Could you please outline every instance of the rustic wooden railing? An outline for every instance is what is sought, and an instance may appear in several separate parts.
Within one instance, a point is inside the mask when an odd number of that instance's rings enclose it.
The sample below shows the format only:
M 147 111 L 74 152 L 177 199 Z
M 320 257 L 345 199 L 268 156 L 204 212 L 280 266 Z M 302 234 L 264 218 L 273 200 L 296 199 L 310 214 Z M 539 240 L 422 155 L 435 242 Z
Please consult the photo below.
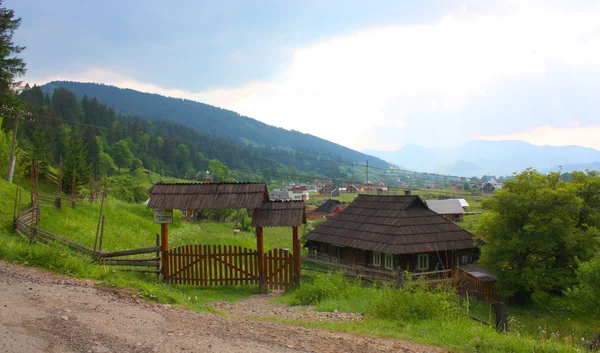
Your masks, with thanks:
M 332 269 L 341 269 L 345 275 L 352 277 L 359 277 L 363 279 L 374 281 L 395 282 L 400 283 L 404 281 L 407 272 L 395 270 L 386 270 L 353 264 L 348 263 L 339 258 L 325 255 L 316 255 L 312 254 L 301 259 L 306 263 L 311 263 L 325 266 L 330 269 L 329 271 L 322 271 L 328 273 Z M 439 270 L 423 272 L 408 272 L 408 275 L 414 280 L 420 280 L 429 283 L 434 283 L 442 281 L 452 277 L 453 271 L 452 269 Z M 302 267 L 302 269 L 316 271 L 320 270 L 310 267 Z

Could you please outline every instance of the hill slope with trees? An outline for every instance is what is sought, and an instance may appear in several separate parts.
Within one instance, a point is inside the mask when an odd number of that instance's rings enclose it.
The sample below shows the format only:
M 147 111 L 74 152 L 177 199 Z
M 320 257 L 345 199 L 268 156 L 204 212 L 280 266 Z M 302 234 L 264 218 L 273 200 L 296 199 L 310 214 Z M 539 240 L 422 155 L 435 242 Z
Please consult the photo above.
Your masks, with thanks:
M 80 99 L 84 96 L 95 97 L 102 103 L 121 113 L 132 116 L 139 116 L 145 119 L 175 123 L 195 128 L 199 132 L 204 133 L 236 143 L 241 143 L 260 147 L 292 150 L 345 163 L 363 163 L 368 159 L 371 166 L 383 168 L 388 167 L 389 163 L 379 158 L 367 155 L 309 134 L 305 134 L 297 131 L 274 127 L 232 111 L 189 100 L 173 98 L 100 84 L 63 81 L 53 81 L 42 86 L 43 92 L 50 92 L 60 86 L 72 92 Z

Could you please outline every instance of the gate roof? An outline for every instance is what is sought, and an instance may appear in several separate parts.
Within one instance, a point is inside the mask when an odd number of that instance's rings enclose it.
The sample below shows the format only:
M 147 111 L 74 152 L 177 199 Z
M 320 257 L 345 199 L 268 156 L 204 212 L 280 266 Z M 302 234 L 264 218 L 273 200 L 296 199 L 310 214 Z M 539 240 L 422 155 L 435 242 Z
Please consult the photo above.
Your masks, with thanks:
M 255 209 L 252 219 L 252 226 L 256 227 L 258 226 L 269 227 L 300 226 L 306 222 L 305 206 L 303 201 L 267 201 L 262 203 L 260 207 Z
M 173 209 L 201 209 L 224 208 L 259 208 L 263 202 L 269 200 L 268 190 L 264 183 L 179 183 L 165 184 L 161 180 L 149 189 L 150 197 L 147 207 L 152 209 L 156 208 Z

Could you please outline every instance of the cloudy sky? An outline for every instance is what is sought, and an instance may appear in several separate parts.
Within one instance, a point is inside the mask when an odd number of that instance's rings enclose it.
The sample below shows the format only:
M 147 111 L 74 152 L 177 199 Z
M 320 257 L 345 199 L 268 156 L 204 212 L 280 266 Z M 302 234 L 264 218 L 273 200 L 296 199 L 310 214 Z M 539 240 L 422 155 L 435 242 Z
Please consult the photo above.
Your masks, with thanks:
M 357 149 L 394 150 L 408 143 L 429 147 L 452 146 L 475 139 L 518 139 L 541 145 L 579 145 L 600 149 L 600 3 L 596 1 L 513 0 L 365 1 L 340 0 L 204 1 L 105 0 L 92 2 L 76 0 L 5 0 L 4 7 L 12 8 L 23 21 L 13 40 L 28 48 L 22 53 L 29 69 L 24 81 L 41 84 L 56 79 L 103 83 L 177 97 L 185 97 L 232 110 L 276 126 L 302 131 Z

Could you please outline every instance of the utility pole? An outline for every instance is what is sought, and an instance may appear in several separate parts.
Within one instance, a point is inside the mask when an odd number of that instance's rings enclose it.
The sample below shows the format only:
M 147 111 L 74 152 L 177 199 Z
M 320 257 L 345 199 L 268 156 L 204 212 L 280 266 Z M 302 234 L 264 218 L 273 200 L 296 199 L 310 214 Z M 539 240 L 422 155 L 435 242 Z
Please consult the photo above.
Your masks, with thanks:
M 369 173 L 368 160 L 366 160 L 366 182 L 368 186 L 369 183 Z
M 13 178 L 15 163 L 15 158 L 14 154 L 16 142 L 17 135 L 18 125 L 20 119 L 21 111 L 19 111 L 21 110 L 17 111 L 17 115 L 13 132 L 12 141 L 9 159 L 8 163 L 7 178 L 8 182 L 11 183 Z M 13 110 L 8 108 L 4 107 L 2 107 L 6 110 Z

